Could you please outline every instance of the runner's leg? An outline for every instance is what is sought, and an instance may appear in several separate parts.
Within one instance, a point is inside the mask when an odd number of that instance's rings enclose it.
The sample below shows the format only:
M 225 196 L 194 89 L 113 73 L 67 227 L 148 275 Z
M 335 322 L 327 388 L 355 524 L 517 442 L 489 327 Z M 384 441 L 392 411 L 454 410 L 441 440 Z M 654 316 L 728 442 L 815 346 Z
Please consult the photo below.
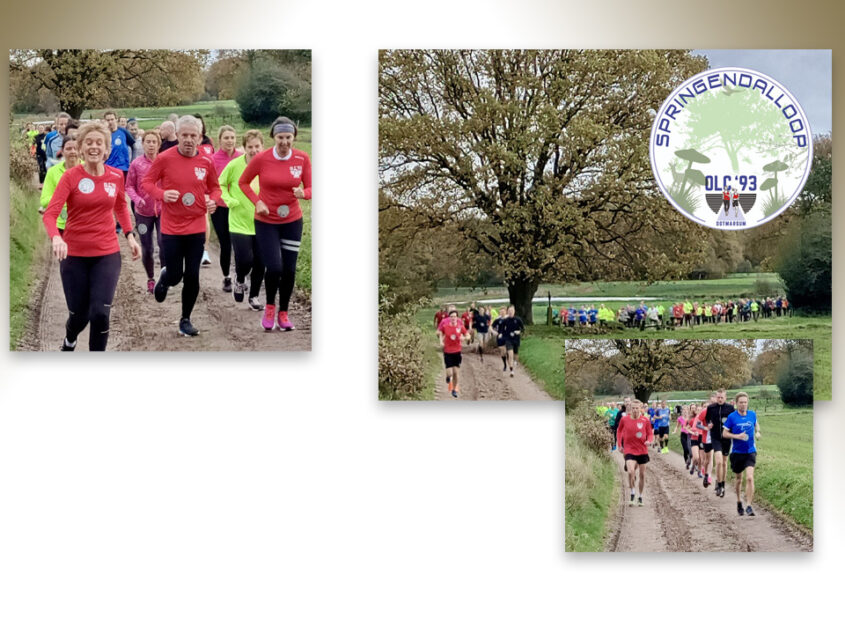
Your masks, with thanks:
M 259 254 L 266 268 L 265 277 L 266 300 L 267 306 L 275 306 L 277 293 L 283 268 L 280 238 L 278 226 L 263 222 L 255 222 L 256 233 L 255 237 L 259 247 Z
M 189 319 L 197 299 L 200 287 L 199 282 L 201 262 L 204 249 L 204 235 L 200 233 L 184 236 L 185 252 L 185 265 L 182 294 L 182 319 Z
M 153 253 L 154 249 L 153 236 L 153 230 L 155 226 L 155 217 L 144 216 L 135 212 L 136 228 L 140 238 L 142 253 L 142 264 L 147 274 L 149 280 L 154 279 L 154 264 Z
M 66 325 L 66 341 L 72 344 L 76 342 L 79 334 L 86 327 L 89 317 L 89 294 L 90 290 L 89 277 L 89 258 L 74 256 L 69 256 L 60 262 L 60 273 L 69 315 Z
M 297 259 L 301 244 L 303 221 L 299 220 L 281 225 L 280 234 L 282 265 L 282 272 L 280 277 L 279 294 L 279 311 L 288 311 L 290 297 L 294 288 Z
M 229 208 L 217 206 L 216 211 L 211 216 L 212 224 L 220 245 L 220 263 L 221 271 L 224 277 L 230 277 L 230 269 L 232 245 L 229 228 Z
M 94 258 L 89 273 L 89 351 L 105 351 L 108 343 L 110 324 L 110 311 L 113 301 L 121 269 L 121 257 L 120 252 Z

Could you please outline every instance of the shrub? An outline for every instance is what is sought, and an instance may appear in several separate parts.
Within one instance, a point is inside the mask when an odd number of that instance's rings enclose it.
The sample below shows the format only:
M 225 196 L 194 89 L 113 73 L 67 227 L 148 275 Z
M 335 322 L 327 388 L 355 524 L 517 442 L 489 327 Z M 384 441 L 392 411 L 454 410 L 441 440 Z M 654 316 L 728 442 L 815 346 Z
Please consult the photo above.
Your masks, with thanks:
M 425 380 L 425 353 L 422 330 L 415 320 L 414 314 L 420 306 L 408 305 L 398 312 L 394 312 L 394 297 L 382 295 L 379 305 L 379 394 L 388 398 L 414 398 L 423 389 Z M 384 293 L 387 287 L 381 286 L 380 293 Z
M 15 144 L 11 148 L 9 157 L 10 163 L 10 179 L 23 187 L 31 188 L 33 184 L 33 176 L 37 174 L 38 168 L 37 162 L 30 154 L 27 147 Z
M 814 397 L 813 390 L 813 359 L 809 353 L 800 349 L 795 349 L 790 352 L 778 376 L 777 384 L 781 394 L 782 401 L 786 404 L 795 406 L 812 405 Z
M 611 446 L 612 438 L 606 420 L 597 415 L 591 403 L 585 400 L 567 415 L 568 423 L 573 425 L 572 429 L 582 442 L 592 450 L 598 453 L 604 452 Z
M 755 282 L 754 287 L 754 292 L 756 296 L 761 298 L 773 296 L 777 293 L 776 287 L 767 279 L 760 277 L 758 277 Z
M 830 220 L 801 222 L 790 240 L 785 243 L 783 251 L 776 264 L 776 269 L 783 281 L 787 297 L 795 308 L 813 312 L 830 312 L 832 299 L 832 232 Z

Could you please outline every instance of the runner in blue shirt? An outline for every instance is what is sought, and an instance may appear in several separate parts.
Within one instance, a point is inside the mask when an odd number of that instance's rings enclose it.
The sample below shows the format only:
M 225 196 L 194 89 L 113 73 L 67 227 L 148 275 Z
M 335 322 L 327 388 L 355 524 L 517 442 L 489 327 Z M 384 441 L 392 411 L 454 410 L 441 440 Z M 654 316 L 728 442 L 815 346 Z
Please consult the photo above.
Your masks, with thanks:
M 755 441 L 760 438 L 760 426 L 755 412 L 748 409 L 749 398 L 746 392 L 739 392 L 735 398 L 737 409 L 728 416 L 722 428 L 722 436 L 733 440 L 730 456 L 731 471 L 736 475 L 735 484 L 735 490 L 737 498 L 737 511 L 739 515 L 755 516 L 752 506 L 754 491 L 754 474 L 757 453 Z M 746 477 L 746 507 L 744 511 L 741 497 L 741 484 L 743 471 Z
M 125 182 L 131 161 L 131 157 L 132 149 L 135 144 L 135 138 L 124 128 L 119 128 L 116 113 L 112 111 L 109 111 L 104 114 L 104 120 L 108 127 L 111 133 L 111 152 L 105 164 L 115 168 L 123 172 Z
M 569 310 L 568 317 L 568 322 L 571 327 L 574 327 L 576 319 L 576 314 L 577 312 L 574 306 L 571 306 Z
M 655 417 L 657 421 L 656 429 L 659 437 L 660 451 L 664 454 L 668 454 L 669 450 L 668 446 L 669 442 L 670 426 L 670 411 L 665 400 L 663 400 L 659 408 L 655 410 Z

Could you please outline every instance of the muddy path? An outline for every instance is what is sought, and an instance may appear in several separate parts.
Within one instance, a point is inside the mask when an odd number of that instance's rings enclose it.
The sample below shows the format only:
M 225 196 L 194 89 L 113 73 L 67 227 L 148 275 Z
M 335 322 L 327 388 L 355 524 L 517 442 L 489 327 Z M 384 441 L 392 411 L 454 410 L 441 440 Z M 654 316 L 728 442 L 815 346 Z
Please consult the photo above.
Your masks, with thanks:
M 713 486 L 704 489 L 702 480 L 685 469 L 683 457 L 677 453 L 659 454 L 651 449 L 647 472 L 643 507 L 628 507 L 630 492 L 621 453 L 613 452 L 619 470 L 620 502 L 615 525 L 608 542 L 608 550 L 624 552 L 751 552 L 755 551 L 776 552 L 813 551 L 812 537 L 768 511 L 758 503 L 754 503 L 755 517 L 741 517 L 737 515 L 733 480 L 729 480 L 724 498 L 716 497 Z
M 147 277 L 140 260 L 132 261 L 125 240 L 121 237 L 122 267 L 111 315 L 108 351 L 306 351 L 311 349 L 311 311 L 309 302 L 293 297 L 289 314 L 297 329 L 290 332 L 265 332 L 259 324 L 262 313 L 251 310 L 245 299 L 243 303 L 235 303 L 231 293 L 223 293 L 217 245 L 210 242 L 209 249 L 212 265 L 201 268 L 199 296 L 191 318 L 200 335 L 191 339 L 178 335 L 182 285 L 170 289 L 166 301 L 160 304 L 146 290 Z M 29 326 L 18 346 L 19 350 L 42 351 L 58 351 L 64 336 L 67 311 L 57 260 L 51 257 L 46 259 L 31 299 L 31 316 Z M 76 352 L 88 352 L 88 328 L 80 334 Z M 159 272 L 157 253 L 154 271 Z M 260 297 L 264 299 L 263 288 Z
M 512 378 L 509 372 L 503 372 L 501 358 L 494 348 L 486 349 L 482 360 L 477 351 L 477 346 L 473 345 L 463 347 L 462 362 L 459 372 L 459 384 L 460 400 L 523 400 L 548 401 L 553 399 L 532 380 L 521 365 L 517 365 Z M 435 387 L 435 400 L 455 400 L 447 390 L 445 368 L 442 368 L 438 375 Z

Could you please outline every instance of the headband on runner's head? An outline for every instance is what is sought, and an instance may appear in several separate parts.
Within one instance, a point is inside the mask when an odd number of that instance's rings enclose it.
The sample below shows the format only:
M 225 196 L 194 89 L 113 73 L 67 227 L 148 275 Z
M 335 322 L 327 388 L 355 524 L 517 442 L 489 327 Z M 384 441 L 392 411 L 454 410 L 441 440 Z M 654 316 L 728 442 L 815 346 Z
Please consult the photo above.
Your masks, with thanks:
M 281 133 L 288 133 L 295 134 L 295 127 L 291 124 L 281 123 L 274 126 L 273 131 L 273 135 Z

